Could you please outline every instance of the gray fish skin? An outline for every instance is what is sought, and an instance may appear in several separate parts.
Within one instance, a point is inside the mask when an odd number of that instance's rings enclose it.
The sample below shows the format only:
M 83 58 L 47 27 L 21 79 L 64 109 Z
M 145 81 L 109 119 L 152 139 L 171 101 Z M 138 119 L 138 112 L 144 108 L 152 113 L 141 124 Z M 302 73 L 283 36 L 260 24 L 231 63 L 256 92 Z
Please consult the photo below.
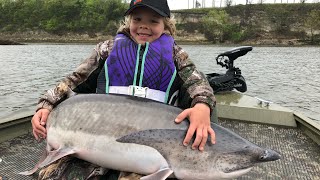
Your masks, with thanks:
M 269 149 L 263 149 L 236 135 L 232 132 L 215 124 L 211 124 L 216 134 L 217 144 L 215 145 L 210 144 L 210 139 L 208 140 L 205 152 L 201 153 L 191 149 L 191 146 L 186 147 L 181 143 L 186 134 L 186 130 L 166 129 L 154 129 L 142 131 L 125 136 L 117 140 L 118 142 L 129 143 L 135 143 L 149 146 L 155 148 L 163 155 L 170 165 L 176 177 L 180 179 L 221 179 L 226 178 L 226 179 L 238 177 L 240 173 L 244 173 L 240 170 L 246 171 L 249 170 L 257 163 L 277 160 L 281 156 L 276 152 Z
M 66 155 L 73 155 L 79 158 L 107 168 L 148 175 L 143 178 L 147 180 L 156 179 L 166 179 L 173 171 L 173 176 L 179 179 L 226 179 L 235 178 L 248 172 L 257 163 L 276 160 L 280 158 L 279 154 L 271 150 L 261 148 L 230 131 L 216 124 L 211 124 L 216 133 L 216 145 L 211 145 L 208 140 L 204 153 L 181 145 L 189 125 L 186 120 L 180 124 L 174 123 L 174 119 L 183 110 L 165 104 L 137 97 L 120 95 L 88 94 L 86 95 L 77 95 L 62 102 L 50 113 L 47 123 L 47 157 L 39 162 L 33 170 L 21 174 L 28 175 Z

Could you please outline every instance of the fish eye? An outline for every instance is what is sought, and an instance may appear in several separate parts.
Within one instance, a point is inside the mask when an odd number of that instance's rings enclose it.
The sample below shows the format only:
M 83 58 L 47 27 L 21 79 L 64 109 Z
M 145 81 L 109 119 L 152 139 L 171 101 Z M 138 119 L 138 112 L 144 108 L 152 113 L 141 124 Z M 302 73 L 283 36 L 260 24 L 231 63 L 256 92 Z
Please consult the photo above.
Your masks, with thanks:
M 260 156 L 259 159 L 262 160 L 264 159 L 264 156 Z

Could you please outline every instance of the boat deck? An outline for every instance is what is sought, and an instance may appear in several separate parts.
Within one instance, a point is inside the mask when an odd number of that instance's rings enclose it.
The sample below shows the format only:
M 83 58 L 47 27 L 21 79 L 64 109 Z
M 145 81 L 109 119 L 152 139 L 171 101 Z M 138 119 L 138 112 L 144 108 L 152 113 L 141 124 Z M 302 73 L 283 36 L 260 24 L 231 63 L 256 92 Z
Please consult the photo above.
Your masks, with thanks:
M 221 125 L 230 129 L 252 142 L 253 142 L 263 147 L 267 147 L 277 151 L 282 155 L 282 159 L 277 161 L 257 165 L 247 174 L 237 179 L 250 179 L 254 180 L 261 179 L 285 179 L 289 180 L 293 179 L 306 180 L 320 180 L 320 147 L 299 129 L 295 128 L 287 128 L 276 126 L 260 124 L 248 123 L 238 121 L 224 120 L 219 120 Z M 0 180 L 17 179 L 37 179 L 36 175 L 28 177 L 19 175 L 16 173 L 31 169 L 36 163 L 40 157 L 45 146 L 43 142 L 39 144 L 30 133 L 29 133 L 1 143 L 0 144 Z

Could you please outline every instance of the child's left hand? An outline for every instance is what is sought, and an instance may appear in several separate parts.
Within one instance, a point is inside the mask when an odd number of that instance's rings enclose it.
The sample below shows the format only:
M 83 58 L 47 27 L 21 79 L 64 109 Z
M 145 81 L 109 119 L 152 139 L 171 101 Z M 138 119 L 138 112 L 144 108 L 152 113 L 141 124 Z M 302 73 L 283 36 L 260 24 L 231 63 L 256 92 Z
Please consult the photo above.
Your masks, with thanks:
M 198 150 L 203 151 L 208 138 L 208 133 L 211 137 L 211 143 L 215 145 L 215 133 L 211 127 L 210 122 L 210 109 L 207 104 L 202 103 L 198 103 L 192 108 L 186 109 L 178 115 L 176 119 L 175 120 L 176 124 L 181 122 L 186 118 L 188 118 L 190 122 L 190 126 L 189 127 L 185 138 L 183 142 L 184 145 L 187 146 L 195 132 L 196 132 L 196 137 L 192 145 L 192 149 L 200 148 Z

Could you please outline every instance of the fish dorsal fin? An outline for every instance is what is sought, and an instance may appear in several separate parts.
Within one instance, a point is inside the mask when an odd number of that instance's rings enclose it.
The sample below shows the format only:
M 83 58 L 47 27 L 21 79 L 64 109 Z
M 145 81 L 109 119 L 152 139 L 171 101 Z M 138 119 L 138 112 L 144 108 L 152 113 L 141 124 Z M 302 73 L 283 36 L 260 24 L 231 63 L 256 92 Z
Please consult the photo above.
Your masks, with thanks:
M 176 157 L 181 155 L 181 151 L 187 154 L 190 152 L 188 151 L 193 151 L 190 147 L 190 145 L 187 147 L 183 145 L 183 140 L 185 136 L 186 132 L 186 130 L 173 129 L 150 129 L 129 134 L 118 139 L 117 140 L 118 142 L 125 143 L 129 143 L 143 145 L 151 147 L 158 151 L 165 159 L 168 163 L 173 165 L 169 167 L 173 167 L 179 164 L 175 164 L 175 162 L 172 162 Z
M 170 176 L 173 172 L 174 171 L 169 168 L 163 168 L 165 169 L 160 169 L 160 170 L 152 174 L 142 177 L 141 180 L 164 180 Z
M 74 154 L 76 153 L 75 149 L 71 148 L 59 148 L 59 149 L 51 151 L 46 151 L 44 155 L 40 160 L 35 166 L 32 170 L 19 173 L 19 174 L 24 175 L 30 175 L 37 171 L 38 169 L 48 165 L 68 155 Z

